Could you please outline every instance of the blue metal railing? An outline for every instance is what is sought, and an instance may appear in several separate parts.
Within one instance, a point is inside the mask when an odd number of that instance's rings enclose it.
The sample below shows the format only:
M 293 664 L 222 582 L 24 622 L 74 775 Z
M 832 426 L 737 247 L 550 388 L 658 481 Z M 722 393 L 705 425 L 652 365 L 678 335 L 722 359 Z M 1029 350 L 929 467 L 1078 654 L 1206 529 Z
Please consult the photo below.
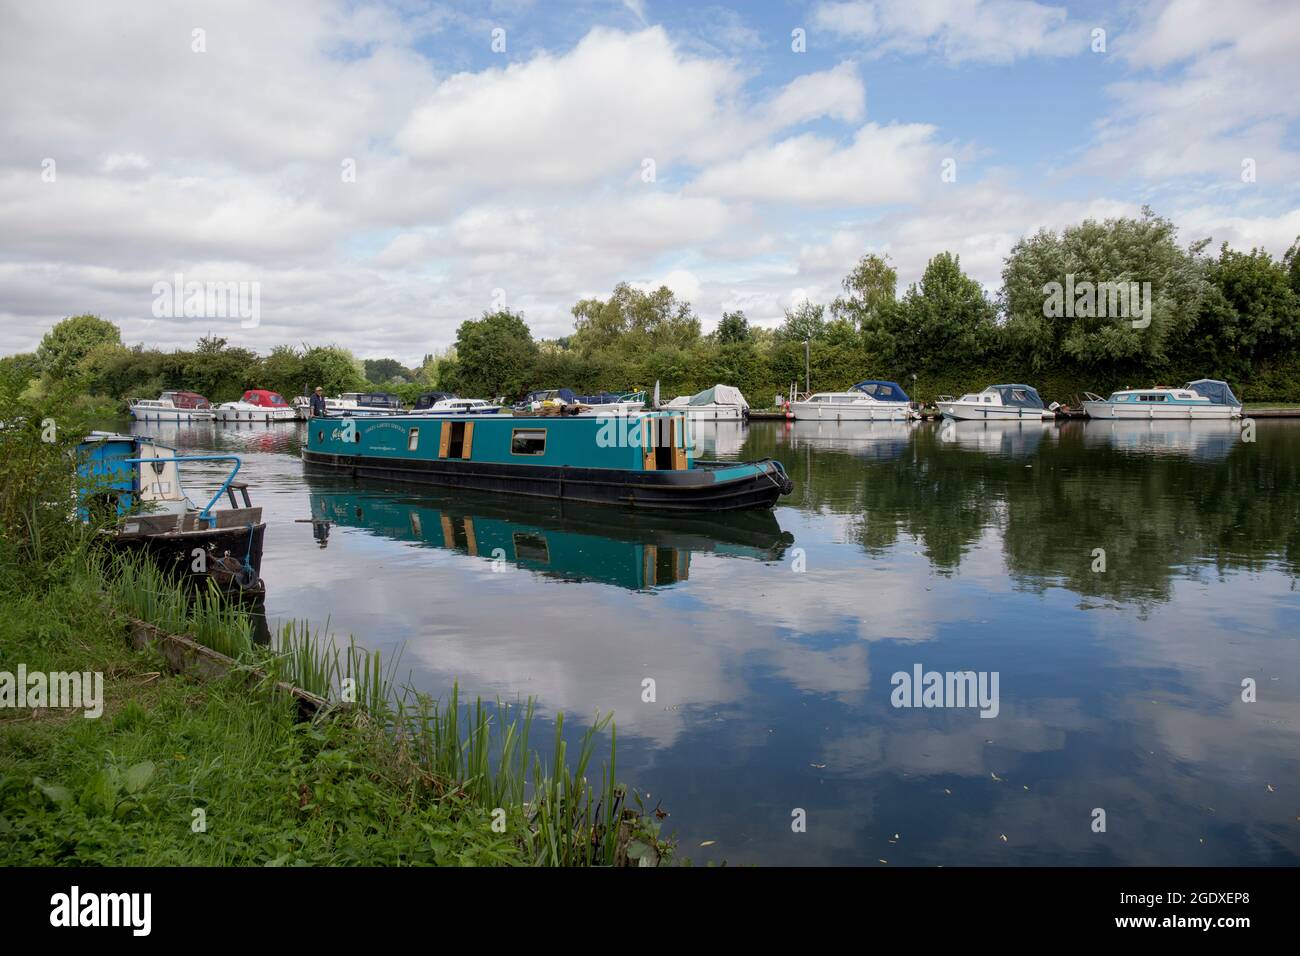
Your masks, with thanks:
M 163 458 L 137 458 L 119 459 L 124 463 L 173 463 L 211 461 L 233 461 L 235 464 L 229 475 L 225 478 L 214 495 L 200 512 L 199 518 L 207 522 L 209 527 L 215 527 L 216 520 L 211 513 L 212 508 L 227 490 L 239 471 L 242 461 L 238 456 L 228 455 L 188 455 Z

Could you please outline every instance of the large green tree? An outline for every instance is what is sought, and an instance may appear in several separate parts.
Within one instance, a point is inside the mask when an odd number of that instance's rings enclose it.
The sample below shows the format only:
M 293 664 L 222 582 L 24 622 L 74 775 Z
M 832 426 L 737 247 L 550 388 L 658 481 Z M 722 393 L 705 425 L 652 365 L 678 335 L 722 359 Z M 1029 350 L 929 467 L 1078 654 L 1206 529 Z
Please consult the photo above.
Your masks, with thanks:
M 864 342 L 868 350 L 879 357 L 888 372 L 895 375 L 957 363 L 967 364 L 982 361 L 989 353 L 997 340 L 996 309 L 978 282 L 962 271 L 959 257 L 944 251 L 929 261 L 919 282 L 911 285 L 901 300 L 894 302 L 882 297 L 878 303 L 878 310 L 864 318 Z
M 365 390 L 366 382 L 362 366 L 349 350 L 338 346 L 317 346 L 308 348 L 303 352 L 301 373 L 309 388 L 322 387 L 327 395 L 337 395 L 343 392 Z
M 501 396 L 512 399 L 522 396 L 532 382 L 538 350 L 522 314 L 503 309 L 495 312 L 485 312 L 481 318 L 463 322 L 457 332 L 456 355 L 456 389 L 467 396 L 490 398 Z
M 92 314 L 82 314 L 65 319 L 56 324 L 43 338 L 36 353 L 43 372 L 53 379 L 64 380 L 71 378 L 77 373 L 80 362 L 96 347 L 103 344 L 121 345 L 120 332 L 115 324 Z
M 897 273 L 887 257 L 874 254 L 864 255 L 852 270 L 842 281 L 843 295 L 832 301 L 831 312 L 834 317 L 849 320 L 858 329 L 865 333 L 880 326 L 896 299 Z
M 1018 356 L 1036 370 L 1065 366 L 1091 370 L 1135 369 L 1165 366 L 1172 347 L 1191 331 L 1206 291 L 1205 269 L 1198 258 L 1204 241 L 1184 250 L 1177 245 L 1175 225 L 1145 208 L 1140 218 L 1089 220 L 1056 233 L 1045 229 L 1016 243 L 1004 265 L 1002 302 L 1009 342 Z M 1129 301 L 1126 315 L 1115 315 L 1117 299 L 1097 289 L 1100 283 L 1127 290 L 1136 282 L 1140 307 Z M 1143 315 L 1140 305 L 1149 289 L 1149 315 Z

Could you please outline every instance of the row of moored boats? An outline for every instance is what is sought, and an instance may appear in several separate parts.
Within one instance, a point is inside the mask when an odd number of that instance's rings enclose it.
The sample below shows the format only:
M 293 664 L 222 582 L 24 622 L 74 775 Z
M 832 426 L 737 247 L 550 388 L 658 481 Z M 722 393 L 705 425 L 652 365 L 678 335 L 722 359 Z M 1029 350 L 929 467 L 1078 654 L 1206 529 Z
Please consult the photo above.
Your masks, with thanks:
M 1227 419 L 1241 417 L 1241 404 L 1225 382 L 1201 378 L 1178 388 L 1166 386 L 1119 390 L 1106 398 L 1087 392 L 1081 409 L 1089 418 L 1112 419 Z M 912 401 L 896 382 L 867 380 L 843 392 L 820 392 L 786 404 L 790 414 L 795 420 L 870 421 L 903 420 L 920 417 L 920 404 Z M 1056 403 L 1047 406 L 1033 386 L 1017 383 L 992 385 L 977 393 L 968 393 L 959 397 L 941 396 L 935 406 L 944 417 L 956 420 L 1013 421 L 1053 419 L 1064 410 Z
M 536 390 L 511 407 L 473 398 L 464 398 L 448 392 L 432 391 L 421 394 L 410 409 L 405 408 L 399 396 L 385 392 L 348 392 L 335 397 L 324 397 L 325 415 L 313 415 L 311 396 L 296 397 L 290 404 L 278 392 L 262 389 L 248 389 L 238 401 L 214 404 L 196 392 L 177 390 L 164 391 L 158 399 L 132 399 L 128 404 L 131 416 L 140 421 L 263 423 L 309 419 L 315 417 L 370 417 L 399 415 L 444 416 L 513 414 L 536 415 L 622 415 L 639 413 L 647 408 L 646 392 L 603 393 L 580 395 L 567 388 Z M 741 421 L 748 417 L 749 405 L 739 389 L 720 384 L 693 395 L 677 397 L 662 407 L 681 411 L 693 420 L 716 421 Z

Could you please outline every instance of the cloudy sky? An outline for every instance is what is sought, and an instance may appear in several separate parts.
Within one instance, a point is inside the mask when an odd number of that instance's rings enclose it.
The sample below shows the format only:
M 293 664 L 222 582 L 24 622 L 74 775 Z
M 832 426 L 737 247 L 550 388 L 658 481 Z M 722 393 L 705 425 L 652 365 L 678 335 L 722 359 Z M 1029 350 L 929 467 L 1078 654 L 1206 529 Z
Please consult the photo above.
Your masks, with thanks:
M 1009 247 L 1025 232 L 1152 207 L 1180 224 L 1184 241 L 1205 236 L 1282 253 L 1300 233 L 1299 6 L 1292 0 L 1185 0 L 1052 5 L 1020 0 L 867 0 L 689 5 L 658 0 L 460 2 L 295 0 L 252 2 L 0 0 L 0 354 L 31 349 L 60 316 L 91 311 L 120 323 L 126 341 L 175 348 L 209 331 L 263 352 L 278 343 L 343 344 L 361 357 L 393 356 L 410 363 L 453 342 L 458 323 L 500 303 L 524 312 L 537 337 L 567 334 L 575 300 L 608 293 L 618 281 L 669 286 L 692 302 L 708 330 L 724 310 L 741 308 L 758 324 L 775 324 L 790 303 L 832 299 L 844 274 L 864 252 L 887 252 L 911 282 L 934 252 L 949 249 L 992 290 Z M 156 283 L 257 281 L 261 319 L 155 317 Z

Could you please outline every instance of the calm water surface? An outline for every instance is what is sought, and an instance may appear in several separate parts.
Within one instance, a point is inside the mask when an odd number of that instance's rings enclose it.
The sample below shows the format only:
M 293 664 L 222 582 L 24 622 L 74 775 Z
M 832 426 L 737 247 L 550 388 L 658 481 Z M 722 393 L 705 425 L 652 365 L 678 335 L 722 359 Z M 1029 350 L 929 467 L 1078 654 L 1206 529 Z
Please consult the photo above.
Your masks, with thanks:
M 1300 422 L 1260 421 L 1253 444 L 1227 423 L 868 424 L 761 423 L 701 426 L 707 453 L 720 457 L 781 459 L 797 486 L 772 514 L 661 518 L 304 477 L 298 456 L 303 426 L 134 426 L 190 450 L 236 449 L 269 525 L 263 570 L 271 619 L 306 618 L 400 657 L 400 674 L 420 689 L 442 696 L 455 678 L 469 695 L 536 700 L 542 713 L 580 722 L 613 710 L 619 734 L 619 777 L 660 801 L 691 860 L 778 864 L 1296 864 L 1300 858 Z M 998 672 L 1000 713 L 986 720 L 975 709 L 891 707 L 891 674 L 923 670 Z M 214 472 L 194 467 L 186 483 L 194 498 Z M 1242 702 L 1244 679 L 1256 681 L 1258 702 Z M 1106 810 L 1106 833 L 1093 833 L 1094 807 Z M 806 811 L 806 833 L 791 832 L 794 809 Z M 655 680 L 656 702 L 642 703 L 643 679 Z M 1105 572 L 1092 570 L 1103 548 Z

